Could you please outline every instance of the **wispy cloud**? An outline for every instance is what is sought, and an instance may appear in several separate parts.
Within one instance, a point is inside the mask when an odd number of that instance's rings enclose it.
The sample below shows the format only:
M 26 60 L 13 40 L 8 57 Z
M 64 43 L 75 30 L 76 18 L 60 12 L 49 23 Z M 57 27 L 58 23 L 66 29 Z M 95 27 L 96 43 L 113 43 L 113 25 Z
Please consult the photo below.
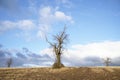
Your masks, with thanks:
M 32 20 L 20 20 L 15 22 L 7 20 L 5 21 L 0 21 L 0 32 L 2 32 L 14 29 L 18 29 L 26 31 L 29 30 L 33 30 L 31 29 L 35 28 L 35 25 Z
M 16 24 L 16 23 L 9 21 L 0 21 L 0 33 L 10 30 L 15 28 Z
M 23 36 L 22 34 L 24 33 L 24 36 L 29 38 L 26 39 L 30 39 L 30 36 L 33 31 L 34 33 L 34 30 L 36 30 L 36 34 L 33 36 L 37 36 L 39 38 L 44 38 L 46 34 L 50 31 L 53 25 L 56 25 L 53 23 L 60 23 L 64 22 L 65 23 L 70 22 L 68 23 L 73 23 L 74 21 L 72 17 L 73 16 L 68 15 L 64 12 L 59 10 L 59 9 L 54 8 L 51 6 L 43 6 L 42 8 L 41 6 L 37 12 L 38 12 L 38 21 L 31 19 L 26 19 L 14 21 L 7 20 L 3 21 L 0 21 L 0 33 L 2 33 L 6 32 L 10 30 L 14 30 L 17 29 L 22 31 L 21 33 L 17 33 L 17 37 L 18 36 L 22 35 Z M 35 8 L 37 10 L 33 5 L 32 8 Z
M 50 6 L 43 6 L 45 7 L 41 7 L 39 13 L 40 19 L 39 26 L 39 30 L 37 35 L 41 37 L 43 37 L 46 33 L 47 32 L 48 32 L 51 27 L 54 23 L 63 22 L 68 22 L 73 23 L 74 22 L 72 16 L 68 15 L 61 11 L 55 8 L 53 8 Z
M 72 4 L 71 0 L 56 0 L 56 4 L 59 6 L 62 6 L 66 8 L 69 8 L 73 7 L 73 2 Z
M 10 31 L 18 30 L 20 31 L 14 34 L 18 37 L 22 37 L 21 36 L 26 40 L 28 41 L 32 40 L 32 34 L 31 36 L 33 30 L 34 31 L 36 29 L 36 25 L 33 20 L 26 20 L 12 21 L 7 20 L 5 21 L 0 21 L 0 33 L 2 34 L 6 32 L 12 30 Z
M 18 28 L 22 30 L 31 30 L 35 28 L 36 27 L 33 21 L 31 20 L 20 20 L 22 21 L 18 21 L 17 24 Z

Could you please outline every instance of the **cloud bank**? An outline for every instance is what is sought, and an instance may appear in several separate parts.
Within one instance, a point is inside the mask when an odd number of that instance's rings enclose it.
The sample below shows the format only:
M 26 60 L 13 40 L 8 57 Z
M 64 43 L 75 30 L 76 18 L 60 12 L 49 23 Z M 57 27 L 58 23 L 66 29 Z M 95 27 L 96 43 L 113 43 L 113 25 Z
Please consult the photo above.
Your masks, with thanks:
M 120 54 L 120 48 L 119 50 L 120 46 L 120 41 L 106 41 L 102 42 L 97 42 L 96 44 L 96 42 L 83 45 L 79 44 L 75 45 L 72 46 L 70 50 L 67 51 L 72 54 L 73 53 L 77 54 L 81 57 L 85 57 L 86 55 L 89 56 L 97 56 L 105 58 L 103 57 L 109 57 L 113 58 L 119 56 Z
M 73 45 L 71 49 L 69 49 L 66 51 L 64 51 L 64 54 L 62 56 L 62 61 L 65 65 L 66 66 L 103 66 L 105 65 L 103 59 L 104 58 L 109 57 L 111 58 L 111 62 L 110 65 L 113 66 L 120 66 L 120 53 L 119 55 L 120 49 L 119 51 L 120 42 L 118 41 L 114 42 L 109 42 L 93 43 L 79 46 Z M 8 58 L 12 58 L 13 60 L 13 65 L 11 66 L 16 67 L 31 67 L 48 66 L 52 66 L 52 63 L 53 65 L 55 59 L 55 55 L 53 54 L 52 49 L 47 49 L 41 50 L 39 54 L 37 52 L 37 54 L 33 52 L 26 48 L 21 49 L 23 50 L 11 49 L 5 49 L 1 44 L 0 51 L 0 62 L 1 60 L 0 65 L 2 67 L 6 67 L 6 62 Z
M 75 65 L 73 66 L 100 66 L 104 65 L 104 63 L 103 58 L 104 58 L 108 57 L 112 59 L 112 61 L 111 65 L 120 65 L 120 63 L 117 61 L 120 61 L 120 48 L 119 50 L 120 46 L 120 41 L 104 41 L 106 42 L 92 43 L 91 43 L 83 45 L 79 44 L 71 46 L 72 47 L 64 51 L 63 56 L 62 54 L 62 58 L 63 62 L 66 62 L 64 63 L 71 66 Z M 40 52 L 40 53 L 49 55 L 50 56 L 54 59 L 54 54 L 52 53 L 52 49 L 48 49 L 50 48 L 46 49 L 45 49 Z M 115 63 L 118 62 L 118 64 Z
M 37 67 L 40 66 L 38 67 L 43 66 L 50 66 L 52 63 L 53 62 L 51 58 L 47 55 L 43 55 L 37 54 L 32 52 L 26 48 L 21 49 L 23 50 L 11 49 L 6 49 L 2 47 L 0 49 L 0 59 L 1 63 L 0 61 L 0 67 L 5 67 L 8 65 L 6 63 L 9 58 L 12 58 L 13 64 L 12 62 L 12 67 Z

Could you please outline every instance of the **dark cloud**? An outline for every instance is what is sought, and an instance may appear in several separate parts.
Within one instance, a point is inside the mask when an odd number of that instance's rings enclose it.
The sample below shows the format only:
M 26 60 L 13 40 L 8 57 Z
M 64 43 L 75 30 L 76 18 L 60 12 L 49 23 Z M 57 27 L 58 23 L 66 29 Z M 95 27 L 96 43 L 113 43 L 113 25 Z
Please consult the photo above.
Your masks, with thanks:
M 39 58 L 41 57 L 41 56 L 37 54 L 33 53 L 27 55 L 30 57 Z
M 111 59 L 111 65 L 114 66 L 120 66 L 120 57 L 116 57 L 116 58 Z
M 5 55 L 3 51 L 1 49 L 0 51 L 0 57 L 5 57 Z
M 0 48 L 4 47 L 2 46 L 4 45 L 0 44 Z
M 12 58 L 13 62 L 12 66 L 15 67 L 22 67 L 23 64 L 26 63 L 27 59 L 25 59 L 18 57 L 14 57 Z
M 82 58 L 78 60 L 72 59 L 67 59 L 63 58 L 63 63 L 67 65 L 65 66 L 105 66 L 104 60 L 99 57 L 90 56 L 88 57 Z M 120 66 L 120 57 L 117 57 L 112 59 L 111 60 L 110 66 Z
M 26 56 L 19 52 L 15 54 L 17 55 L 17 57 L 25 59 L 26 57 Z
M 84 58 L 83 62 L 84 60 L 84 65 L 91 66 L 102 66 L 103 64 L 101 63 L 103 63 L 101 58 L 97 57 L 95 57 L 91 56 L 93 57 L 88 57 Z
M 0 50 L 0 67 L 6 67 L 6 62 L 9 58 L 13 58 L 11 59 L 13 60 L 12 67 L 24 67 L 39 66 L 51 66 L 54 62 L 54 61 L 50 56 L 46 54 L 42 55 L 34 53 L 28 49 L 26 48 L 21 49 L 23 50 L 14 50 L 4 49 L 3 46 Z M 99 57 L 93 57 L 95 56 L 87 57 L 79 59 L 75 60 L 77 59 L 64 58 L 66 57 L 62 56 L 62 60 L 63 64 L 65 64 L 67 66 L 103 66 L 105 65 L 103 60 Z M 109 65 L 114 66 L 120 66 L 120 57 L 116 57 L 118 58 L 112 58 L 111 60 L 111 64 Z
M 26 53 L 30 51 L 26 48 L 22 48 L 24 50 L 22 51 Z
M 67 60 L 67 58 L 63 58 L 63 60 L 62 60 L 66 65 L 71 66 L 96 66 L 101 65 L 101 59 L 98 57 L 86 57 L 84 58 L 76 59 L 72 59 L 68 58 Z
M 0 52 L 0 57 L 4 57 L 11 56 L 11 52 L 10 52 L 6 49 L 2 49 L 1 47 Z
M 0 57 L 0 67 L 6 67 L 6 63 L 7 61 L 5 57 Z
M 32 52 L 28 49 L 27 48 L 23 48 L 22 51 L 18 50 L 12 50 L 12 51 L 7 49 L 1 48 L 0 51 L 0 67 L 6 67 L 7 66 L 6 63 L 9 58 L 13 58 L 11 59 L 13 60 L 12 67 L 28 67 L 37 65 L 40 66 L 46 66 L 51 65 L 45 62 L 53 62 L 51 58 L 47 55 L 42 55 L 42 56 L 38 54 Z

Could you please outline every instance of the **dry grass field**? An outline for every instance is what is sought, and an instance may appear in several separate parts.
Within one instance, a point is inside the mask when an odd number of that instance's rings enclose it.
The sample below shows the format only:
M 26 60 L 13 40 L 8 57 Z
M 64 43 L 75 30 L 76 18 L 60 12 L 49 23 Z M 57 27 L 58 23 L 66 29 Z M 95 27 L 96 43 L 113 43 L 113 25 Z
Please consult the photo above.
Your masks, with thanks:
M 120 80 L 120 67 L 87 67 L 73 68 L 69 68 L 71 67 L 67 68 L 56 69 L 48 68 L 0 68 L 0 80 Z

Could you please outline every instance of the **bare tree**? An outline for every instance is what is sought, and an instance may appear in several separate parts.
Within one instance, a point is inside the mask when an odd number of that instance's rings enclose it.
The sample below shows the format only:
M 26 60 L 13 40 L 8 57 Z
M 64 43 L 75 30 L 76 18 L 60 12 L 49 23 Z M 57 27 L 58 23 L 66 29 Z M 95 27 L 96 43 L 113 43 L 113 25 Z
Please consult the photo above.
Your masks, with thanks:
M 111 58 L 107 57 L 106 59 L 103 59 L 106 66 L 110 66 L 109 65 L 111 62 Z
M 54 54 L 55 52 L 56 58 L 54 65 L 53 63 L 53 68 L 60 68 L 65 66 L 61 63 L 61 55 L 63 52 L 65 48 L 64 47 L 64 46 L 66 42 L 67 40 L 68 42 L 68 35 L 66 33 L 66 27 L 64 27 L 63 31 L 58 34 L 54 35 L 53 34 L 54 42 L 52 42 L 48 41 L 47 37 L 46 36 L 46 40 L 50 45 L 53 49 Z
M 9 58 L 7 61 L 7 67 L 11 67 L 13 60 L 12 62 L 12 58 Z

